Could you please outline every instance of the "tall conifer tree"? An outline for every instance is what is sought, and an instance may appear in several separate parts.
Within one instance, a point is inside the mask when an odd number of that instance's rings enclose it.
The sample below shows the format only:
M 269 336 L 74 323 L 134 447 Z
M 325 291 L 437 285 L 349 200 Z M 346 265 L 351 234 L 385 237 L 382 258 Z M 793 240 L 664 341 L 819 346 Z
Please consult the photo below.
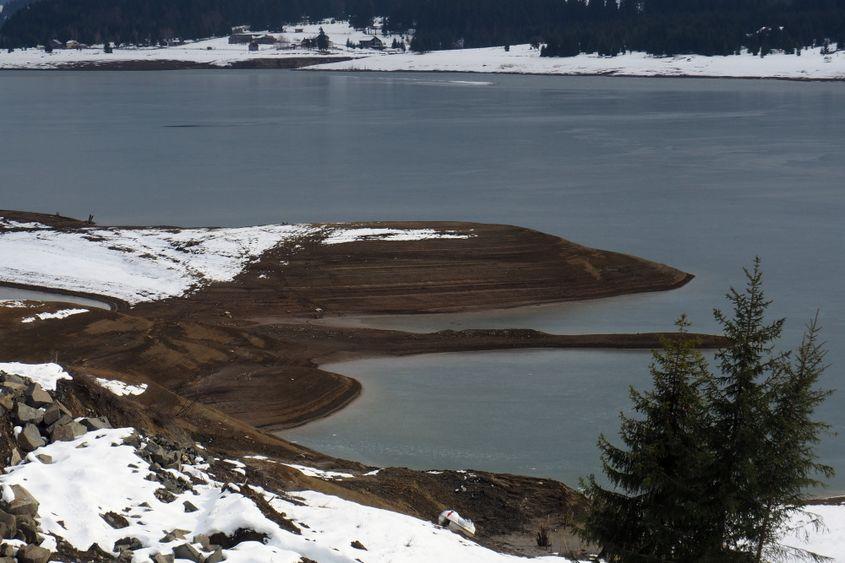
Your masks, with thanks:
M 624 448 L 614 446 L 602 435 L 599 440 L 604 473 L 614 488 L 603 488 L 592 475 L 586 482 L 586 492 L 593 505 L 584 529 L 585 538 L 603 546 L 608 561 L 651 562 L 692 561 L 700 558 L 709 543 L 709 532 L 699 524 L 704 518 L 697 512 L 706 491 L 705 473 L 711 462 L 707 447 L 708 409 L 703 388 L 712 382 L 705 359 L 695 348 L 695 342 L 687 336 L 688 321 L 683 316 L 678 322 L 679 331 L 676 337 L 664 340 L 664 349 L 654 353 L 651 369 L 653 388 L 643 394 L 631 388 L 631 396 L 637 417 L 621 416 L 621 438 Z

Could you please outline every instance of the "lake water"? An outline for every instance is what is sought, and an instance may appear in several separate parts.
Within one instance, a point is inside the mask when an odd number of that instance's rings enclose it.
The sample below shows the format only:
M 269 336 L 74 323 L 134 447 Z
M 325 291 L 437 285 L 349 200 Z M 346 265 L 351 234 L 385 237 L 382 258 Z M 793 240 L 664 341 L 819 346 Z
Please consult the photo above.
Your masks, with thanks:
M 410 320 L 363 319 L 363 323 L 423 330 L 452 327 L 525 326 L 559 332 L 668 329 L 678 313 L 688 312 L 699 330 L 715 329 L 710 312 L 730 284 L 741 283 L 741 269 L 758 253 L 763 259 L 776 314 L 789 317 L 788 340 L 795 342 L 802 323 L 820 307 L 832 365 L 825 384 L 840 388 L 845 361 L 845 226 L 845 84 L 740 80 L 582 78 L 416 74 L 344 74 L 266 71 L 196 71 L 127 73 L 0 72 L 0 207 L 64 213 L 110 223 L 205 225 L 241 225 L 265 222 L 412 219 L 469 220 L 518 224 L 550 232 L 589 245 L 641 255 L 697 274 L 694 282 L 678 291 L 576 304 L 452 317 L 430 316 Z M 625 385 L 646 383 L 648 354 L 592 351 L 520 352 L 440 355 L 349 363 L 331 368 L 359 377 L 366 387 L 362 398 L 338 415 L 285 435 L 325 451 L 380 464 L 404 464 L 416 467 L 469 467 L 553 476 L 569 481 L 598 467 L 594 442 L 599 431 L 615 432 L 617 412 L 628 405 Z M 841 438 L 826 440 L 821 453 L 841 471 L 833 487 L 845 491 L 845 447 Z M 845 396 L 837 393 L 820 414 L 845 432 Z

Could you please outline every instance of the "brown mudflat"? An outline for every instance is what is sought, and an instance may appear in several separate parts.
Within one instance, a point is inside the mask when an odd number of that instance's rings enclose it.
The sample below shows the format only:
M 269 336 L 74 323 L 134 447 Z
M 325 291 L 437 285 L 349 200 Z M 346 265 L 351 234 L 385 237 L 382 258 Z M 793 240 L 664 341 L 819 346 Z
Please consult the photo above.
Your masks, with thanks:
M 359 328 L 340 328 L 309 323 L 315 317 L 366 314 L 457 312 L 586 299 L 677 288 L 693 277 L 671 267 L 628 255 L 589 248 L 544 233 L 512 226 L 464 223 L 358 223 L 362 227 L 421 228 L 447 230 L 467 237 L 408 241 L 371 240 L 331 245 L 323 244 L 319 236 L 302 237 L 264 253 L 231 282 L 210 284 L 187 296 L 129 307 L 114 300 L 115 310 L 98 310 L 57 321 L 21 324 L 21 316 L 61 307 L 50 303 L 34 309 L 0 308 L 1 361 L 58 361 L 76 375 L 79 399 L 106 409 L 116 422 L 194 439 L 232 455 L 259 453 L 280 459 L 355 471 L 365 469 L 360 464 L 331 458 L 284 441 L 264 431 L 306 423 L 342 408 L 361 393 L 358 381 L 320 369 L 321 362 L 346 358 L 492 349 L 555 347 L 655 348 L 667 334 L 552 335 L 530 330 L 470 330 L 420 334 Z M 355 500 L 428 518 L 448 505 L 478 521 L 481 541 L 498 548 L 528 552 L 527 547 L 514 539 L 543 518 L 560 525 L 582 509 L 580 497 L 564 485 L 550 481 L 478 472 L 466 486 L 477 488 L 477 496 L 455 494 L 455 481 L 468 478 L 450 471 L 437 475 L 397 469 L 360 479 L 329 483 L 296 475 L 283 466 L 254 462 L 277 487 L 308 486 Z M 119 399 L 99 392 L 88 375 L 149 384 L 148 391 L 136 397 Z M 0 216 L 21 221 L 38 221 L 65 231 L 87 226 L 70 218 L 0 211 Z M 701 346 L 718 346 L 719 337 L 697 335 Z

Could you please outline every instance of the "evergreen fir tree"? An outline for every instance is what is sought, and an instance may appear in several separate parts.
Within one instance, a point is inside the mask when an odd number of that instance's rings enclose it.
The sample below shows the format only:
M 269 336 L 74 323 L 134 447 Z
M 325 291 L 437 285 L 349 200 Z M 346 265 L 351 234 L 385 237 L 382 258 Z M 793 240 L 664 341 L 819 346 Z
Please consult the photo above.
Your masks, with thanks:
M 712 385 L 712 377 L 703 356 L 695 349 L 695 343 L 687 335 L 688 322 L 684 316 L 678 322 L 679 331 L 677 337 L 665 340 L 663 350 L 654 353 L 651 369 L 653 389 L 643 394 L 631 388 L 631 395 L 637 419 L 621 415 L 621 438 L 625 448 L 615 447 L 602 435 L 599 440 L 603 470 L 613 489 L 603 488 L 592 475 L 586 482 L 586 493 L 592 506 L 583 531 L 583 537 L 602 546 L 609 561 L 638 562 L 699 561 L 710 542 L 711 532 L 699 524 L 706 519 L 698 511 L 707 486 L 704 477 L 711 463 L 706 439 L 709 419 L 704 387 Z
M 717 386 L 711 388 L 710 397 L 713 407 L 714 422 L 711 437 L 715 460 L 713 479 L 714 487 L 708 496 L 715 504 L 710 513 L 716 520 L 709 525 L 718 530 L 719 545 L 712 545 L 713 550 L 726 549 L 737 552 L 746 551 L 749 543 L 756 545 L 764 513 L 760 477 L 771 461 L 767 455 L 768 425 L 771 421 L 769 390 L 785 359 L 774 352 L 774 344 L 782 333 L 784 320 L 767 321 L 766 312 L 770 304 L 763 291 L 763 277 L 758 257 L 751 270 L 745 270 L 747 281 L 745 290 L 740 292 L 732 288 L 727 297 L 733 308 L 733 316 L 729 318 L 719 310 L 713 311 L 729 344 L 716 354 L 721 373 L 716 377 Z

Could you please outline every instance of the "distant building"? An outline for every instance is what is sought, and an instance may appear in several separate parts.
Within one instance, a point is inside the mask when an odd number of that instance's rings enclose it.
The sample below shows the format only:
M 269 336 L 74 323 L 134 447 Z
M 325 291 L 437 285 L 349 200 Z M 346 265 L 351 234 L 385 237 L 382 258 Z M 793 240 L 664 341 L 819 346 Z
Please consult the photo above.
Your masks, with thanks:
M 259 51 L 259 45 L 257 42 L 253 41 L 249 43 L 248 48 L 250 52 L 255 52 Z
M 238 34 L 242 34 L 251 32 L 250 31 L 250 26 L 248 25 L 239 25 L 241 26 L 236 26 L 232 27 L 231 31 L 233 35 Z
M 385 46 L 382 40 L 374 36 L 369 39 L 363 40 L 359 42 L 359 48 L 367 48 L 379 50 L 384 50 Z
M 65 46 L 65 44 L 55 39 L 54 39 L 50 41 L 49 42 L 47 46 L 48 46 L 52 49 L 63 49 Z
M 295 28 L 294 32 L 297 33 L 303 33 L 304 31 L 304 29 L 300 27 L 299 28 Z
M 247 44 L 253 41 L 253 35 L 250 33 L 234 33 L 228 37 L 228 44 Z
M 79 49 L 81 44 L 77 41 L 73 40 L 69 40 L 65 43 L 64 47 L 67 49 Z

